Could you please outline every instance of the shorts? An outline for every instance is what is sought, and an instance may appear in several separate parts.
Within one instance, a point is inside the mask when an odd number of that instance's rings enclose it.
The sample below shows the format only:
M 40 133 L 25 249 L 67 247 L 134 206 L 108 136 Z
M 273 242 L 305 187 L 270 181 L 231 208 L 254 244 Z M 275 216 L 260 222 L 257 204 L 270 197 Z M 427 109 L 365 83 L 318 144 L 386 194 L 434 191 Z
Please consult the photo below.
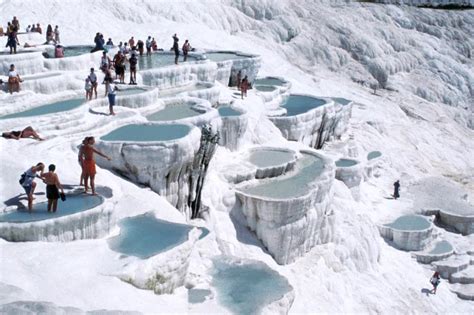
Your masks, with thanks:
M 125 74 L 124 73 L 125 70 L 124 67 L 120 65 L 116 65 L 115 67 L 115 71 L 117 75 Z
M 95 160 L 83 160 L 83 164 L 84 174 L 88 176 L 92 176 L 96 174 Z
M 27 195 L 30 195 L 32 189 L 32 185 L 27 185 L 29 186 L 22 186 L 24 189 Z
M 110 93 L 108 94 L 109 106 L 114 106 L 115 104 L 115 99 L 116 95 L 112 93 Z
M 46 193 L 47 199 L 56 200 L 60 198 L 59 191 L 56 185 L 47 185 L 46 188 Z
M 130 66 L 130 70 L 131 72 L 135 72 L 136 70 L 136 66 Z

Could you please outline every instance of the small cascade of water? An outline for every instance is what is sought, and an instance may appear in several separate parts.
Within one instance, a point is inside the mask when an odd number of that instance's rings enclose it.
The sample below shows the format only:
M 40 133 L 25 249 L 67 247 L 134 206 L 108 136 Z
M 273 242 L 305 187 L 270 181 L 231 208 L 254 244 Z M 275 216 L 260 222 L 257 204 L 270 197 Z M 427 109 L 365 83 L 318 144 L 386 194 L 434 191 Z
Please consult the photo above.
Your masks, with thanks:
M 200 147 L 194 158 L 192 168 L 192 172 L 188 205 L 191 209 L 191 219 L 194 219 L 198 217 L 201 209 L 201 195 L 208 166 L 215 152 L 220 136 L 218 131 L 214 133 L 210 125 L 204 125 L 201 130 Z

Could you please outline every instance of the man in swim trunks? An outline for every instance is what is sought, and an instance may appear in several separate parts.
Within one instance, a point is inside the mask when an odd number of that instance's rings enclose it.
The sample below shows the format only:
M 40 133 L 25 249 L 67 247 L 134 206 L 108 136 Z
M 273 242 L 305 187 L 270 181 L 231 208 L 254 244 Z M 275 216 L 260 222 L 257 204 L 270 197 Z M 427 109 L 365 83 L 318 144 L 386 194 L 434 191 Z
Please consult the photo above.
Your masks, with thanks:
M 23 173 L 22 177 L 21 175 L 20 183 L 24 189 L 27 195 L 28 201 L 28 209 L 30 213 L 32 211 L 33 201 L 33 194 L 36 187 L 36 182 L 33 180 L 37 177 L 42 178 L 44 169 L 44 163 L 40 162 L 35 166 L 33 166 Z M 38 177 L 37 172 L 40 172 L 40 175 Z
M 56 168 L 54 164 L 50 164 L 48 168 L 49 172 L 43 174 L 43 180 L 46 185 L 46 194 L 48 201 L 48 207 L 47 205 L 48 212 L 56 212 L 58 199 L 60 198 L 59 189 L 60 189 L 62 194 L 64 194 L 63 188 L 56 173 L 54 173 Z
M 83 146 L 80 152 L 83 158 L 84 181 L 85 187 L 85 194 L 88 190 L 88 179 L 90 178 L 91 189 L 92 191 L 92 195 L 96 195 L 95 190 L 95 179 L 96 169 L 94 157 L 94 153 L 95 153 L 105 158 L 110 161 L 111 158 L 94 148 L 95 141 L 94 137 L 89 137 L 87 144 Z

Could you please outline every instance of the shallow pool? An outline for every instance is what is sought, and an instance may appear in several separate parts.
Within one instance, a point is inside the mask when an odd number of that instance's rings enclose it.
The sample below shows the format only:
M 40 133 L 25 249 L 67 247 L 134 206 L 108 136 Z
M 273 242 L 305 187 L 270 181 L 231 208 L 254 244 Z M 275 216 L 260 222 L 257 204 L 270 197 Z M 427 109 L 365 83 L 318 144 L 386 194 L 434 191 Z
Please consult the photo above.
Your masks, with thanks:
M 37 116 L 55 113 L 67 111 L 74 109 L 78 107 L 84 103 L 84 99 L 83 98 L 79 99 L 73 99 L 65 100 L 33 108 L 22 112 L 10 114 L 9 115 L 1 116 L 0 119 L 7 119 L 16 118 Z
M 250 163 L 251 163 L 258 167 L 269 167 L 287 164 L 295 158 L 294 153 L 286 151 L 273 149 L 254 149 L 250 154 L 249 159 Z
M 149 115 L 146 118 L 150 121 L 170 121 L 182 119 L 197 116 L 203 113 L 196 110 L 191 107 L 196 103 L 183 103 L 181 104 L 169 104 L 163 109 L 159 111 Z
M 344 159 L 344 158 L 336 161 L 335 163 L 337 167 L 350 167 L 355 165 L 359 163 L 358 162 L 354 160 L 348 159 Z
M 307 112 L 312 109 L 319 107 L 327 103 L 326 100 L 309 96 L 302 95 L 298 95 L 294 94 L 289 96 L 283 103 L 281 106 L 287 110 L 286 116 L 293 116 L 301 114 Z
M 73 195 L 67 195 L 67 199 L 63 202 L 59 199 L 58 204 L 57 212 L 53 213 L 47 213 L 47 202 L 44 202 L 33 204 L 33 210 L 31 214 L 25 209 L 18 211 L 10 212 L 0 215 L 0 222 L 10 222 L 14 223 L 39 221 L 62 217 L 94 208 L 102 204 L 104 200 L 102 197 L 83 194 L 77 194 Z
M 437 242 L 433 248 L 428 252 L 428 254 L 437 255 L 439 255 L 451 252 L 454 248 L 453 247 L 448 241 L 444 240 Z
M 342 105 L 347 105 L 353 101 L 344 98 L 334 97 L 332 99 L 333 101 Z
M 86 54 L 89 54 L 94 47 L 95 46 L 91 46 L 86 45 L 82 46 L 65 46 L 64 49 L 64 57 L 73 57 Z M 47 51 L 49 52 L 44 53 L 45 58 L 55 58 L 54 55 L 54 49 L 51 49 Z
M 395 229 L 399 230 L 412 231 L 418 231 L 428 229 L 431 225 L 431 223 L 425 218 L 421 216 L 415 215 L 406 215 L 398 218 L 393 222 L 389 224 L 385 224 L 385 226 Z
M 229 106 L 223 106 L 218 108 L 219 115 L 223 117 L 235 116 L 239 116 L 243 113 Z
M 367 159 L 370 160 L 380 157 L 383 154 L 379 151 L 373 151 L 369 153 L 368 152 Z
M 255 85 L 268 85 L 279 86 L 283 86 L 285 83 L 286 82 L 282 80 L 277 78 L 267 77 L 266 78 L 262 78 L 258 79 L 255 80 Z
M 215 270 L 212 275 L 212 286 L 217 290 L 217 298 L 219 302 L 233 313 L 238 314 L 259 314 L 264 306 L 281 299 L 291 288 L 286 279 L 263 263 L 256 262 L 235 264 L 215 259 L 214 264 Z
M 210 53 L 205 53 L 206 58 L 212 61 L 216 62 L 230 60 L 241 59 L 250 58 L 249 56 L 237 54 L 238 53 L 226 52 L 208 52 Z
M 258 91 L 263 92 L 272 92 L 276 90 L 276 88 L 275 86 L 267 85 L 255 85 L 255 89 Z
M 133 95 L 143 93 L 148 91 L 147 89 L 141 88 L 130 88 L 126 89 L 120 89 L 116 91 L 117 95 L 118 96 Z
M 302 157 L 297 160 L 295 168 L 297 171 L 290 176 L 278 177 L 260 184 L 253 186 L 248 186 L 242 189 L 242 192 L 254 196 L 276 199 L 285 199 L 298 197 L 306 195 L 310 190 L 310 184 L 314 182 L 316 177 L 320 176 L 324 169 L 324 164 L 322 159 L 316 156 L 310 154 L 302 153 Z
M 181 138 L 187 135 L 191 129 L 189 126 L 180 124 L 130 124 L 116 129 L 108 134 L 101 137 L 101 140 L 106 141 L 132 141 L 136 142 L 157 141 L 167 141 Z
M 167 66 L 174 65 L 175 58 L 174 54 L 152 53 L 150 57 L 145 54 L 142 56 L 138 56 L 138 70 L 145 70 L 149 69 L 162 67 Z M 188 55 L 187 62 L 194 61 L 198 60 L 196 58 Z M 182 55 L 180 55 L 178 62 L 180 64 L 184 64 Z

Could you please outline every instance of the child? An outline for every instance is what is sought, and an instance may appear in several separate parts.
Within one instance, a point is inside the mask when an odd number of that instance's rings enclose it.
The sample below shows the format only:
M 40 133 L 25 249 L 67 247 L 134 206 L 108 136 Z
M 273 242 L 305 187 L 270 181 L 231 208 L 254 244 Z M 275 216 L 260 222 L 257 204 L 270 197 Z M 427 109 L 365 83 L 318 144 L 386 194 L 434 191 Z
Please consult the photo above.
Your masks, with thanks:
M 85 88 L 84 86 L 86 93 L 86 100 L 91 100 L 92 98 L 92 84 L 88 76 L 85 81 Z
M 62 186 L 58 178 L 57 174 L 54 173 L 55 169 L 56 168 L 54 164 L 50 164 L 48 168 L 49 172 L 43 174 L 44 182 L 47 186 L 46 187 L 46 193 L 48 201 L 48 212 L 56 212 L 58 199 L 60 198 L 59 189 L 61 189 L 61 194 L 64 195 L 64 191 Z

